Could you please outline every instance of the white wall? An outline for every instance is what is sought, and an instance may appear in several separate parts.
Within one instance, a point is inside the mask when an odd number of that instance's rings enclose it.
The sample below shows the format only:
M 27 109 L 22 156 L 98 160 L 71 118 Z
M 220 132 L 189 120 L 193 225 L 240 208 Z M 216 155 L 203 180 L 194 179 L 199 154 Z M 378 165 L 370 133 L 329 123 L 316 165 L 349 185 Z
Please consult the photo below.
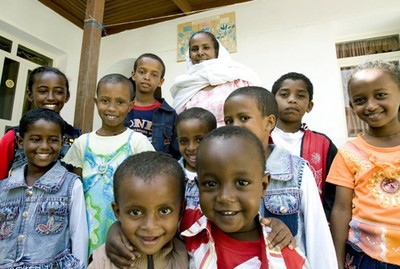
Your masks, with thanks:
M 70 101 L 66 104 L 61 113 L 62 117 L 71 124 L 73 123 L 77 88 L 77 81 L 79 70 L 79 66 L 83 31 L 79 28 L 39 2 L 30 0 L 0 0 L 0 34 L 40 53 L 55 59 L 53 65 L 65 73 L 69 80 L 71 96 Z M 16 98 L 23 98 L 23 96 L 16 96 Z M 19 119 L 16 119 L 18 124 Z
M 171 97 L 169 91 L 175 77 L 186 71 L 185 62 L 176 63 L 177 25 L 181 23 L 233 11 L 236 15 L 238 52 L 232 54 L 233 59 L 250 67 L 260 76 L 264 87 L 271 89 L 273 82 L 286 72 L 294 71 L 303 73 L 311 79 L 315 87 L 314 108 L 312 112 L 306 115 L 305 120 L 311 128 L 325 133 L 333 139 L 336 144 L 340 145 L 347 140 L 347 136 L 341 80 L 335 48 L 335 42 L 384 33 L 400 33 L 400 4 L 398 0 L 355 0 L 351 1 L 343 0 L 332 1 L 294 0 L 258 0 L 235 5 L 158 24 L 151 26 L 125 32 L 103 38 L 102 43 L 99 70 L 99 77 L 110 71 L 109 67 L 118 62 L 136 57 L 145 52 L 152 52 L 158 54 L 165 62 L 167 69 L 163 91 L 164 97 L 171 102 Z M 99 126 L 98 117 L 93 124 Z M 130 75 L 129 67 L 125 74 Z

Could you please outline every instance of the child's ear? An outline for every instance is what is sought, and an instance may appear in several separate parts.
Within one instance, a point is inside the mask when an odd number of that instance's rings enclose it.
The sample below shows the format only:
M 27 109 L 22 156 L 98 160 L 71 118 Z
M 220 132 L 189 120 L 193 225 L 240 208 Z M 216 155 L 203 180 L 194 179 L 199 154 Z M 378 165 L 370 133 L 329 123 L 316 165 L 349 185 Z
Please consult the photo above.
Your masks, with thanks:
M 68 102 L 70 98 L 70 94 L 69 90 L 67 90 L 65 102 L 66 104 Z
M 114 202 L 116 201 L 112 201 L 112 203 L 111 203 L 114 214 L 114 216 L 115 216 L 118 221 L 119 219 L 120 212 L 119 207 L 117 203 Z
M 23 137 L 21 137 L 18 133 L 17 138 L 17 144 L 19 148 L 19 149 L 23 149 Z
M 307 113 L 311 112 L 312 109 L 314 104 L 311 100 L 308 104 L 307 110 L 306 111 Z
M 26 97 L 29 102 L 33 102 L 33 92 L 32 91 L 28 89 L 26 92 Z
M 263 176 L 262 181 L 262 197 L 260 198 L 264 198 L 265 197 L 267 188 L 270 181 L 271 176 L 270 173 L 266 172 Z
M 159 82 L 158 87 L 161 87 L 164 82 L 164 78 L 161 78 L 160 80 L 160 84 Z
M 264 121 L 265 131 L 269 132 L 267 133 L 269 134 L 271 133 L 276 124 L 276 117 L 274 115 L 270 114 L 270 115 L 264 117 Z

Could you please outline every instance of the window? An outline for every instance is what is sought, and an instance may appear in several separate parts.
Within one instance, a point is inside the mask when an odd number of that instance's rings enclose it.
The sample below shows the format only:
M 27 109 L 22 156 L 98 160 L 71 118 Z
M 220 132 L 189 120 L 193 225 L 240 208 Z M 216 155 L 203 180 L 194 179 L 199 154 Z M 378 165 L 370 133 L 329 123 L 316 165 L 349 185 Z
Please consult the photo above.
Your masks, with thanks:
M 17 53 L 17 57 L 18 56 L 25 59 L 42 66 L 52 66 L 53 62 L 53 60 L 52 59 L 34 51 L 21 45 L 18 45 Z
M 356 137 L 358 133 L 362 132 L 365 133 L 368 127 L 367 124 L 359 119 L 350 107 L 347 86 L 349 78 L 353 70 L 356 66 L 369 60 L 381 60 L 393 62 L 399 65 L 400 55 L 399 34 L 392 34 L 394 35 L 383 36 L 372 38 L 336 43 L 336 49 L 338 61 L 341 73 L 343 93 L 345 104 L 345 111 L 348 137 Z
M 351 41 L 339 43 L 336 44 L 336 48 L 337 58 L 353 57 L 367 55 L 397 51 L 399 51 L 400 49 L 399 35 L 391 35 L 389 36 L 379 37 L 367 39 Z
M 0 37 L 0 49 L 5 51 L 7 52 L 11 52 L 12 47 L 12 43 L 14 43 L 10 40 L 1 36 Z

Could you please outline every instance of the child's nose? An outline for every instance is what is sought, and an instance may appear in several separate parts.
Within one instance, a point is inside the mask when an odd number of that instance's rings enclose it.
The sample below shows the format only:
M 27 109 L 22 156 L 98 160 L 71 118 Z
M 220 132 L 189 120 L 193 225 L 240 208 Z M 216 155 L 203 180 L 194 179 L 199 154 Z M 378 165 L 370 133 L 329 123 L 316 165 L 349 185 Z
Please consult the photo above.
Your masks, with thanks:
M 227 204 L 234 202 L 235 198 L 234 200 L 233 192 L 234 193 L 232 189 L 226 186 L 227 187 L 222 187 L 220 188 L 220 192 L 218 193 L 217 202 Z
M 374 111 L 376 109 L 377 105 L 376 101 L 374 100 L 368 100 L 366 108 L 368 111 Z
M 148 214 L 144 219 L 143 223 L 142 224 L 142 229 L 148 230 L 152 230 L 157 228 L 158 226 L 158 222 L 157 217 L 152 214 Z
M 197 143 L 193 141 L 191 141 L 190 143 L 189 141 L 188 149 L 191 150 L 195 150 L 197 147 Z
M 48 91 L 48 93 L 46 97 L 48 100 L 54 100 L 55 99 L 54 94 L 54 92 L 52 91 Z

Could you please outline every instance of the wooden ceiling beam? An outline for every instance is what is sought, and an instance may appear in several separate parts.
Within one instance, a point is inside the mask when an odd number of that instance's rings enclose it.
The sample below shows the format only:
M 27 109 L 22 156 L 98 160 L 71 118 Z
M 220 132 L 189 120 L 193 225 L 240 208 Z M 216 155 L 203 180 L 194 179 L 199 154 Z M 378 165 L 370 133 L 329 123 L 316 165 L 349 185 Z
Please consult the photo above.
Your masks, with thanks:
M 172 0 L 177 7 L 178 5 L 178 7 L 181 11 L 185 13 L 188 13 L 194 10 L 192 8 L 191 6 L 188 2 L 187 0 Z

